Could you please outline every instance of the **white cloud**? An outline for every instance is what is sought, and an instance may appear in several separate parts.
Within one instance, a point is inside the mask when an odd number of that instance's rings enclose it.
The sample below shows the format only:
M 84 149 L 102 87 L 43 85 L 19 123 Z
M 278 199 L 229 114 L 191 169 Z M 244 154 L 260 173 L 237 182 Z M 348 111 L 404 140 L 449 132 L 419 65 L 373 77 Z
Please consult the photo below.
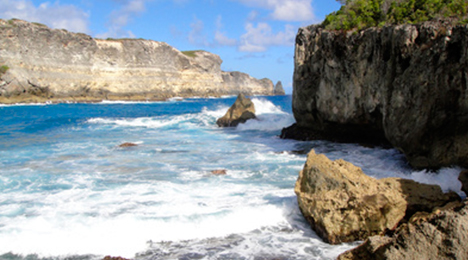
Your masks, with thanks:
M 0 17 L 7 19 L 15 18 L 25 20 L 31 22 L 36 22 L 45 24 L 52 28 L 65 29 L 75 32 L 89 33 L 88 22 L 89 14 L 73 5 L 67 4 L 60 4 L 58 1 L 52 4 L 49 2 L 45 2 L 37 7 L 29 0 L 0 0 Z
M 194 21 L 190 24 L 191 30 L 188 35 L 188 41 L 192 44 L 205 47 L 210 46 L 210 44 L 205 34 L 204 33 L 204 23 L 196 17 L 194 17 Z
M 285 25 L 284 31 L 273 33 L 272 28 L 266 23 L 258 23 L 256 28 L 252 23 L 247 23 L 245 27 L 246 33 L 241 36 L 239 50 L 245 52 L 261 52 L 266 51 L 268 47 L 273 46 L 293 46 L 296 33 L 294 27 L 290 25 Z
M 233 46 L 237 45 L 237 41 L 236 39 L 232 39 L 227 36 L 225 32 L 221 31 L 223 27 L 222 18 L 222 17 L 220 14 L 217 18 L 216 23 L 216 30 L 214 39 L 217 44 L 223 46 Z
M 108 31 L 104 33 L 99 34 L 96 36 L 102 38 L 113 37 L 118 37 L 116 38 L 124 37 L 135 38 L 134 34 L 130 31 L 123 28 L 136 16 L 137 16 L 146 11 L 146 3 L 152 0 L 119 0 L 117 2 L 122 4 L 121 8 L 117 10 L 112 11 L 109 17 L 107 24 Z
M 313 11 L 312 4 L 312 0 L 235 0 L 248 6 L 255 7 L 264 8 L 262 9 L 272 10 L 271 17 L 276 20 L 287 21 L 315 21 L 316 19 Z
M 223 32 L 217 31 L 215 33 L 215 40 L 217 43 L 218 44 L 222 46 L 234 46 L 237 44 L 237 40 L 236 39 L 232 39 L 226 36 Z

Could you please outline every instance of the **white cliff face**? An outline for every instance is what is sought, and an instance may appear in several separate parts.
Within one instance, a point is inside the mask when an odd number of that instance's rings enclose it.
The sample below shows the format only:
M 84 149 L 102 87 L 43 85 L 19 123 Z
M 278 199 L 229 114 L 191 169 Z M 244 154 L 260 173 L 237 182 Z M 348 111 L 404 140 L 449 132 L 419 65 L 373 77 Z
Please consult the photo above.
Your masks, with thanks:
M 48 100 L 55 101 L 94 101 L 106 99 L 154 100 L 177 96 L 213 96 L 243 93 L 249 95 L 254 94 L 273 95 L 273 83 L 268 80 L 258 80 L 245 75 L 250 79 L 246 82 L 242 76 L 225 82 L 221 66 L 222 60 L 217 55 L 202 51 L 192 52 L 190 56 L 183 53 L 163 42 L 135 39 L 109 40 L 94 39 L 88 35 L 52 29 L 45 26 L 18 20 L 0 20 L 0 65 L 6 65 L 10 68 L 3 77 L 0 86 L 0 103 L 42 101 Z

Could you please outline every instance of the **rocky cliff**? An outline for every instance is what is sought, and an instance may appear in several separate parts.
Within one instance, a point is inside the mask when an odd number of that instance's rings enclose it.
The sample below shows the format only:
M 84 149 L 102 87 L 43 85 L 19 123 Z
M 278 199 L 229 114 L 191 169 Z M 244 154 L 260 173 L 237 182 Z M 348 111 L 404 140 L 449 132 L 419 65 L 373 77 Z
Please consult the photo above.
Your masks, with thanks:
M 281 136 L 288 138 L 295 133 L 303 134 L 302 139 L 325 138 L 336 140 L 357 141 L 369 140 L 374 141 L 385 140 L 403 152 L 412 166 L 419 168 L 434 168 L 455 164 L 468 167 L 468 25 L 458 25 L 451 21 L 435 21 L 414 25 L 385 26 L 382 28 L 372 28 L 361 31 L 327 31 L 318 25 L 301 28 L 297 34 L 295 54 L 295 67 L 293 85 L 293 111 L 297 122 L 296 126 L 285 130 Z
M 10 68 L 0 79 L 0 103 L 57 101 L 98 101 L 103 99 L 136 100 L 157 100 L 171 97 L 235 95 L 242 93 L 248 95 L 272 95 L 274 91 L 273 83 L 267 79 L 258 80 L 240 72 L 221 72 L 222 60 L 217 55 L 202 51 L 183 53 L 165 43 L 148 40 L 134 39 L 105 40 L 95 39 L 87 35 L 49 28 L 43 25 L 17 20 L 0 20 L 0 65 L 5 65 Z

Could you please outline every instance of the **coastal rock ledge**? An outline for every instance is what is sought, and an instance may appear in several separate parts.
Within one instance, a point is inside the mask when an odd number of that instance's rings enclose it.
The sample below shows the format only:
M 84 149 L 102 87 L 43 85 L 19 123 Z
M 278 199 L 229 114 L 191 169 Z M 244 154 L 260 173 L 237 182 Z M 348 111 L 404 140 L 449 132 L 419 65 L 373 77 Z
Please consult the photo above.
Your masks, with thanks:
M 394 147 L 403 152 L 411 165 L 416 168 L 436 168 L 453 165 L 468 166 L 468 26 L 446 20 L 368 29 L 361 31 L 328 31 L 317 25 L 300 28 L 296 37 L 295 60 L 295 67 L 293 79 L 293 111 L 297 124 L 281 133 L 283 138 L 311 139 L 318 138 L 356 142 L 386 140 Z
M 247 95 L 274 95 L 274 83 L 268 79 L 256 79 L 244 73 L 238 72 L 225 72 L 220 69 L 222 61 L 219 56 L 205 51 L 194 51 L 182 52 L 163 42 L 138 39 L 96 39 L 81 33 L 72 33 L 65 30 L 51 29 L 44 25 L 15 19 L 7 20 L 0 20 L 0 66 L 5 69 L 0 76 L 0 103 L 37 102 L 93 101 L 110 100 L 161 100 L 173 97 L 236 95 L 240 93 Z
M 311 226 L 324 241 L 333 244 L 363 240 L 374 235 L 382 235 L 389 231 L 395 230 L 400 223 L 407 221 L 417 212 L 432 212 L 435 208 L 443 206 L 450 202 L 460 202 L 460 198 L 455 192 L 443 193 L 439 186 L 418 183 L 412 180 L 397 178 L 386 178 L 378 180 L 364 174 L 361 169 L 343 160 L 330 161 L 324 154 L 316 154 L 313 150 L 309 154 L 304 167 L 300 174 L 295 187 L 299 206 L 304 216 Z
M 444 210 L 440 210 L 428 215 L 423 221 L 412 221 L 399 227 L 392 237 L 378 236 L 371 237 L 358 247 L 342 254 L 338 258 L 338 260 L 372 260 L 376 259 L 397 260 L 402 260 L 411 259 L 418 260 L 437 259 L 441 260 L 462 259 L 468 259 L 468 218 L 468 199 L 461 203 L 454 203 L 446 206 Z

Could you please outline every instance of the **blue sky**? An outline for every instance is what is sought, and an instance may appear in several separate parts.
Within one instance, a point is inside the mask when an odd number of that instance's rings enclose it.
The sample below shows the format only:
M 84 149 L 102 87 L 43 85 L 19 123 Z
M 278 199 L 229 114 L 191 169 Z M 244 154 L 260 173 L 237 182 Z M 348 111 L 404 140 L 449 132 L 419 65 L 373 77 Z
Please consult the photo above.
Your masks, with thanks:
M 47 1 L 41 0 L 0 0 L 0 18 L 5 19 L 16 18 L 45 24 L 52 28 L 62 28 L 75 32 L 82 32 L 98 38 L 140 38 L 166 42 L 180 50 L 205 50 L 219 55 L 223 61 L 222 69 L 226 71 L 241 71 L 257 78 L 269 78 L 275 83 L 280 79 L 287 93 L 292 93 L 292 82 L 294 47 L 295 36 L 299 27 L 321 22 L 327 14 L 339 9 L 339 2 L 332 0 L 74 0 Z

